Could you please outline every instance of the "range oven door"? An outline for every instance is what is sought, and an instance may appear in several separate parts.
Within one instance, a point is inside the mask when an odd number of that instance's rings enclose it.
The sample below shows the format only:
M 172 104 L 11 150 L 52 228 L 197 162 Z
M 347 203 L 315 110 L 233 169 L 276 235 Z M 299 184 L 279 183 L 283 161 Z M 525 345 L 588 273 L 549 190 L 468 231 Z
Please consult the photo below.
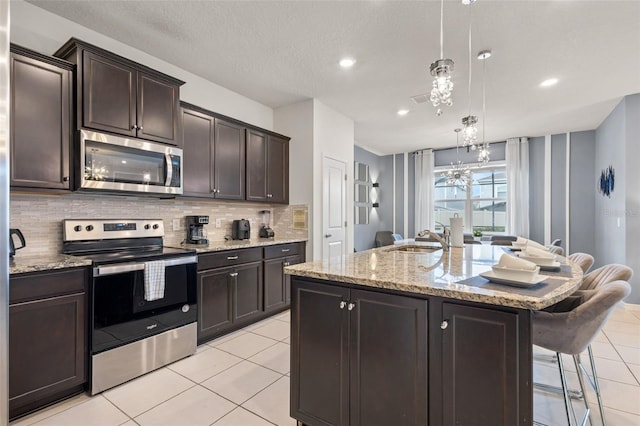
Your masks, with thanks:
M 79 180 L 78 185 L 79 189 L 87 189 L 134 192 L 154 194 L 183 194 L 182 186 L 183 182 L 182 170 L 183 152 L 178 148 L 160 144 L 131 138 L 127 138 L 86 130 L 80 130 L 80 142 L 79 169 L 76 174 Z
M 124 263 L 98 266 L 94 268 L 92 295 L 92 355 L 161 333 L 197 321 L 197 256 L 185 256 L 165 260 L 165 283 L 164 298 L 152 301 L 146 301 L 144 295 L 144 263 Z

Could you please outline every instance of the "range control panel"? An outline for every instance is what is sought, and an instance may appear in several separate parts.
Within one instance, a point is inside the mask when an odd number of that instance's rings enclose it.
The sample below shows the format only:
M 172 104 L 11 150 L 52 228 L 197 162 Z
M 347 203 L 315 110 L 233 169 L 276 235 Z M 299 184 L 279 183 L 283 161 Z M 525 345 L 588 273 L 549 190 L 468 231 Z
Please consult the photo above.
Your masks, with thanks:
M 63 241 L 76 241 L 110 239 L 152 237 L 164 237 L 164 231 L 163 221 L 160 219 L 103 219 L 98 220 L 92 219 L 68 219 L 63 221 Z

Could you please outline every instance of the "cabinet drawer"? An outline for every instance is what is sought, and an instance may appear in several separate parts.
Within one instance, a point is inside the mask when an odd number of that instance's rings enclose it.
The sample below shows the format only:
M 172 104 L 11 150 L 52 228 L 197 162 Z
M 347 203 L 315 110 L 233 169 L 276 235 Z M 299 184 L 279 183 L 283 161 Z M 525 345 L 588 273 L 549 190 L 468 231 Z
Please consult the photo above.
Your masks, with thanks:
M 220 267 L 225 267 L 250 262 L 262 260 L 262 249 L 258 247 L 257 248 L 253 248 L 233 250 L 211 253 L 200 254 L 198 258 L 198 270 L 200 271 Z
M 10 277 L 10 284 L 9 295 L 10 303 L 15 303 L 55 296 L 80 292 L 84 292 L 87 273 L 87 268 L 78 268 L 76 269 L 17 276 Z
M 285 244 L 270 246 L 264 248 L 264 258 L 267 259 L 290 256 L 299 254 L 301 250 L 301 243 L 289 243 Z

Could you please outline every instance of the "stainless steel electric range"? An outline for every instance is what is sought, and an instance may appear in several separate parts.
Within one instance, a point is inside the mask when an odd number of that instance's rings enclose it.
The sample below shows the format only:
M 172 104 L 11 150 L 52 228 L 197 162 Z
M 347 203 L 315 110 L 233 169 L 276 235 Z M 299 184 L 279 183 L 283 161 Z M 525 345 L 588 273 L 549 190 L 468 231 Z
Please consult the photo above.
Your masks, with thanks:
M 92 260 L 92 280 L 90 288 L 90 341 L 91 395 L 95 394 L 194 353 L 197 345 L 197 285 L 197 256 L 193 250 L 163 247 L 164 228 L 162 220 L 117 219 L 113 220 L 63 220 L 63 253 L 86 258 Z

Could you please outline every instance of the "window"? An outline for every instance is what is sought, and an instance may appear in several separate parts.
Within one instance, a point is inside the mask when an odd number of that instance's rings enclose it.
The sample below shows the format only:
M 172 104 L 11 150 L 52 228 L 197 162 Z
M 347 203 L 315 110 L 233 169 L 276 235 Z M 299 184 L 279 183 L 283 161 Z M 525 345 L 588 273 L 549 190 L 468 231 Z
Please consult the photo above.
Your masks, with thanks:
M 472 169 L 472 180 L 466 185 L 446 185 L 446 178 L 440 175 L 448 168 L 438 168 L 435 177 L 435 187 L 434 198 L 436 229 L 441 230 L 441 224 L 449 225 L 449 219 L 457 213 L 459 217 L 464 217 L 465 232 L 480 231 L 484 233 L 506 233 L 506 222 L 507 188 L 506 169 L 505 165 L 495 166 Z

